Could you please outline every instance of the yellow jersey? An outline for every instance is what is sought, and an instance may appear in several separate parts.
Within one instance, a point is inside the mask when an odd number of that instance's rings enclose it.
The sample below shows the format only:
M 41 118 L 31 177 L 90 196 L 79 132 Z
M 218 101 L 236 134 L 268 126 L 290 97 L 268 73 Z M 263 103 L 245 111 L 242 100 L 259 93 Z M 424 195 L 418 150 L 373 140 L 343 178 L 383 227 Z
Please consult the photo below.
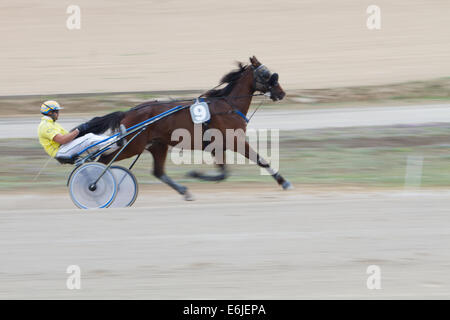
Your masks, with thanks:
M 38 133 L 39 141 L 45 150 L 51 157 L 55 157 L 61 145 L 52 139 L 58 134 L 64 135 L 68 133 L 62 126 L 57 123 L 51 118 L 47 116 L 41 118 L 41 122 L 38 128 Z

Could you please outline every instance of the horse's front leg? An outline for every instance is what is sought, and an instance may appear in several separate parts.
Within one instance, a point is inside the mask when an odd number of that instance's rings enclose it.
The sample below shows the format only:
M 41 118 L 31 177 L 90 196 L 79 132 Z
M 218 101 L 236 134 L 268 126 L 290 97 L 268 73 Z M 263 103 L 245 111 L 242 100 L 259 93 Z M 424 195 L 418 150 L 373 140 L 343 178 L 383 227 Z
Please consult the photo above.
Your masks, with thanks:
M 235 143 L 235 149 L 234 151 L 244 155 L 248 159 L 254 161 L 258 166 L 266 169 L 269 173 L 277 182 L 285 190 L 293 189 L 293 185 L 287 180 L 278 172 L 271 168 L 270 164 L 264 159 L 249 145 L 247 141 L 240 143 L 244 144 L 245 148 L 244 150 L 240 150 L 239 145 L 239 142 Z
M 215 159 L 215 164 L 219 169 L 219 173 L 214 175 L 206 174 L 203 173 L 195 170 L 188 172 L 187 176 L 191 177 L 206 181 L 221 181 L 226 179 L 229 175 L 228 171 L 225 164 L 225 152 L 223 152 L 219 155 L 216 155 L 215 149 L 214 148 L 211 152 L 211 153 Z

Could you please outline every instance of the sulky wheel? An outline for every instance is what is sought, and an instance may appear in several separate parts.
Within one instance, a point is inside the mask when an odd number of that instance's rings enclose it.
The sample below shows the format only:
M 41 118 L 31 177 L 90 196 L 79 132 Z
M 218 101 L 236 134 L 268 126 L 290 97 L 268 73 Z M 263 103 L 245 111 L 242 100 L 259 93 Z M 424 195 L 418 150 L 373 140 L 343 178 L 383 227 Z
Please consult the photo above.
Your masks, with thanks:
M 116 181 L 117 189 L 117 194 L 111 205 L 108 207 L 113 208 L 120 208 L 129 207 L 133 205 L 137 197 L 138 193 L 138 185 L 137 181 L 135 177 L 130 170 L 120 166 L 112 166 L 110 169 Z
M 116 181 L 113 175 L 109 169 L 105 172 L 106 166 L 100 163 L 86 163 L 75 169 L 68 183 L 71 197 L 76 206 L 83 209 L 106 208 L 110 206 L 114 199 L 117 193 Z M 95 185 L 94 184 L 97 179 L 101 176 L 104 171 L 103 175 Z

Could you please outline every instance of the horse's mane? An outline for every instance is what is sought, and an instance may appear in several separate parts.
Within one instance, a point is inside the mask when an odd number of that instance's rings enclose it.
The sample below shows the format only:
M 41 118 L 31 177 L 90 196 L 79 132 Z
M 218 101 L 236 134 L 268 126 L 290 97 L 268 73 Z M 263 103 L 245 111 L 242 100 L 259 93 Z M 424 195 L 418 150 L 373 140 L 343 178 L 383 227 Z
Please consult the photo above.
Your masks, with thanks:
M 233 70 L 227 74 L 223 76 L 220 82 L 219 86 L 226 83 L 227 84 L 224 88 L 218 89 L 212 89 L 208 91 L 203 95 L 206 97 L 216 97 L 225 96 L 231 93 L 237 82 L 237 81 L 241 76 L 243 72 L 247 69 L 247 65 L 243 65 L 240 61 L 238 64 L 239 69 L 235 70 Z
M 245 65 L 240 62 L 237 63 L 239 69 L 233 70 L 227 74 L 223 76 L 220 82 L 219 86 L 226 83 L 227 84 L 224 88 L 218 89 L 212 89 L 208 91 L 201 96 L 210 97 L 216 97 L 228 95 L 232 90 L 236 84 L 237 80 L 241 77 L 242 73 L 247 69 L 248 65 Z M 187 99 L 185 100 L 162 101 L 154 100 L 150 101 L 146 101 L 132 108 L 128 111 L 135 111 L 151 106 L 155 104 L 163 104 L 175 102 L 191 101 L 193 99 Z

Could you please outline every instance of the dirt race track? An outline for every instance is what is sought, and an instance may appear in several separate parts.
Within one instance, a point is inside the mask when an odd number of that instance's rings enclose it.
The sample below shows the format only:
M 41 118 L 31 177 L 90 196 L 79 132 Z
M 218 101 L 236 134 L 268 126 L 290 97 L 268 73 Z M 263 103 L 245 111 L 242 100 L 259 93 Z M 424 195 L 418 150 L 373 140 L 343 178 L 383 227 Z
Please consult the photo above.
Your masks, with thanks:
M 0 214 L 0 298 L 71 298 L 230 299 L 374 298 L 450 298 L 449 262 L 450 218 L 448 214 L 450 203 L 448 191 L 426 191 L 415 193 L 348 190 L 341 192 L 303 188 L 285 192 L 274 186 L 251 185 L 247 188 L 225 184 L 202 185 L 192 188 L 198 201 L 184 203 L 179 196 L 159 185 L 144 188 L 134 208 L 85 211 L 74 209 L 68 196 L 63 193 L 51 197 L 42 194 L 2 195 Z M 68 290 L 66 269 L 70 264 L 81 267 L 81 290 Z M 368 265 L 378 265 L 381 269 L 381 290 L 367 290 Z

